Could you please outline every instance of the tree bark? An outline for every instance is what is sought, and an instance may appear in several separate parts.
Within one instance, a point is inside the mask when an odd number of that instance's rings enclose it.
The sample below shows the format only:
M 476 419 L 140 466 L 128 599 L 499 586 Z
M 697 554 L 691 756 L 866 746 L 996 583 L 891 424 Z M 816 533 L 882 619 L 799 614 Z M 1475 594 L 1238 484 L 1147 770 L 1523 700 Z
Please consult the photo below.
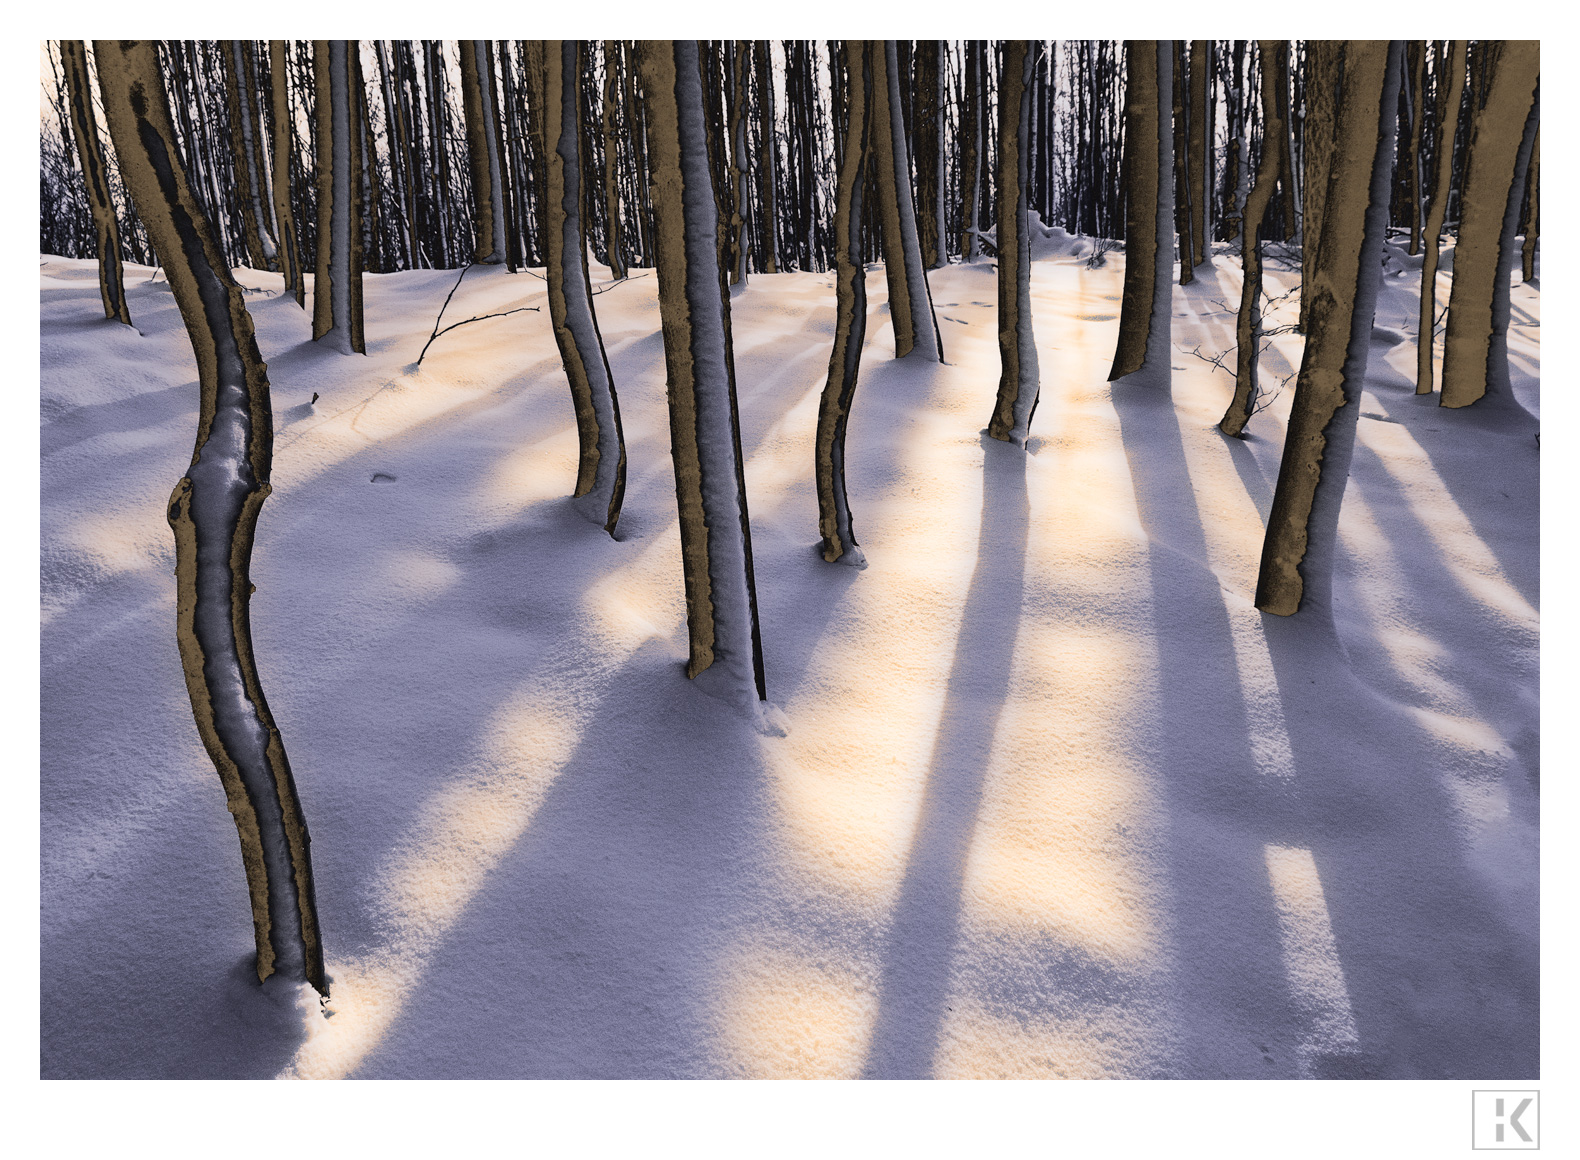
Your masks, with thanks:
M 219 775 L 238 828 L 251 899 L 260 982 L 277 973 L 304 980 L 327 995 L 306 827 L 284 746 L 261 689 L 250 640 L 250 558 L 258 513 L 270 490 L 272 423 L 268 381 L 241 290 L 233 281 L 206 215 L 194 196 L 181 165 L 154 44 L 148 41 L 96 41 L 95 48 L 107 117 L 126 186 L 152 240 L 191 338 L 199 374 L 199 426 L 193 462 L 172 495 L 167 514 L 176 540 L 177 640 L 198 731 Z
M 1031 263 L 1028 227 L 1028 167 L 1030 106 L 1035 55 L 1030 40 L 1005 41 L 999 88 L 998 178 L 997 185 L 997 249 L 998 331 L 1001 371 L 996 405 L 987 430 L 991 437 L 1024 447 L 1038 399 L 1040 381 L 1029 284 Z
M 1425 102 L 1425 68 L 1426 46 L 1425 41 L 1410 41 L 1408 45 L 1408 57 L 1410 84 L 1409 93 L 1411 116 L 1411 130 L 1405 164 L 1410 203 L 1409 220 L 1411 235 L 1408 252 L 1412 256 L 1420 253 L 1422 222 L 1421 140 L 1423 135 Z
M 577 41 L 528 41 L 528 72 L 533 87 L 532 118 L 542 164 L 540 209 L 551 321 L 570 387 L 581 442 L 575 497 L 589 497 L 586 509 L 613 536 L 623 499 L 627 463 L 617 396 L 593 307 L 582 206 L 579 110 L 579 93 L 586 61 Z
M 87 203 L 95 231 L 101 299 L 106 317 L 130 325 L 129 311 L 125 296 L 119 229 L 109 190 L 105 165 L 94 114 L 84 41 L 63 39 L 60 43 L 68 117 L 85 183 Z
M 1190 150 L 1192 245 L 1189 261 L 1194 266 L 1200 266 L 1210 257 L 1210 199 L 1212 187 L 1211 164 L 1212 160 L 1213 128 L 1210 110 L 1210 41 L 1194 40 L 1190 44 L 1189 104 L 1189 146 Z
M 1194 208 L 1191 200 L 1194 189 L 1195 160 L 1191 148 L 1191 113 L 1188 90 L 1186 46 L 1188 42 L 1175 41 L 1174 45 L 1171 122 L 1174 134 L 1175 178 L 1175 228 L 1178 239 L 1180 285 L 1188 285 L 1194 282 Z
M 756 64 L 761 116 L 759 170 L 762 185 L 761 216 L 765 253 L 765 271 L 770 274 L 778 272 L 780 263 L 777 185 L 777 138 L 773 76 L 770 45 L 768 41 L 757 41 L 756 46 Z
M 1173 41 L 1126 41 L 1126 71 L 1124 178 L 1126 197 L 1126 265 L 1118 342 L 1109 382 L 1145 370 L 1149 377 L 1169 383 L 1171 351 L 1173 238 L 1173 134 L 1164 114 L 1172 88 Z
M 473 261 L 482 264 L 503 264 L 508 250 L 505 227 L 503 189 L 497 145 L 497 117 L 492 71 L 492 58 L 487 41 L 461 40 L 460 47 L 463 106 L 472 188 L 475 243 Z
M 1262 271 L 1260 249 L 1261 231 L 1273 190 L 1282 170 L 1282 152 L 1286 138 L 1276 91 L 1276 71 L 1265 64 L 1262 70 L 1263 134 L 1261 159 L 1255 182 L 1246 200 L 1242 228 L 1242 293 L 1237 318 L 1236 392 L 1218 427 L 1225 435 L 1240 436 L 1257 403 L 1261 323 Z M 1287 42 L 1261 41 L 1262 59 L 1266 63 L 1280 53 L 1287 53 Z
M 845 41 L 846 81 L 844 104 L 844 129 L 834 215 L 834 252 L 837 322 L 827 381 L 821 399 L 815 449 L 815 475 L 819 501 L 821 549 L 824 560 L 865 567 L 867 561 L 855 538 L 845 485 L 845 438 L 865 337 L 867 304 L 864 266 L 861 259 L 862 206 L 871 128 L 874 41 Z
M 616 127 L 619 88 L 618 73 L 620 57 L 618 40 L 604 40 L 603 45 L 604 76 L 602 122 L 604 161 L 604 187 L 607 220 L 607 250 L 611 275 L 618 280 L 629 276 L 624 254 L 625 246 L 620 209 L 618 174 L 618 133 Z
M 638 64 L 648 114 L 658 258 L 657 269 L 690 642 L 689 678 L 713 669 L 709 690 L 729 701 L 752 703 L 766 698 L 735 385 L 728 291 L 717 261 L 718 239 L 724 224 L 718 218 L 711 182 L 698 47 L 695 41 L 640 41 Z
M 1446 332 L 1440 405 L 1451 408 L 1466 407 L 1486 397 L 1491 410 L 1529 417 L 1511 394 L 1506 348 L 1510 288 L 1519 211 L 1536 129 L 1539 46 L 1537 41 L 1492 41 L 1485 44 L 1484 58 L 1489 72 L 1482 106 L 1472 118 L 1467 173 Z
M 1526 200 L 1526 213 L 1522 251 L 1522 281 L 1531 284 L 1536 279 L 1535 268 L 1536 249 L 1539 235 L 1539 130 L 1538 126 L 1527 173 Z
M 982 80 L 979 42 L 968 40 L 965 44 L 966 61 L 961 114 L 962 157 L 960 169 L 962 239 L 961 250 L 964 261 L 971 262 L 978 256 L 980 212 L 983 119 Z
M 940 58 L 942 41 L 925 40 L 918 43 L 916 97 L 917 108 L 913 134 L 916 147 L 916 164 L 919 236 L 923 263 L 928 270 L 945 265 L 947 246 L 943 222 L 942 100 Z
M 1332 561 L 1337 542 L 1339 511 L 1353 450 L 1380 277 L 1382 249 L 1387 227 L 1404 42 L 1350 40 L 1344 44 L 1344 74 L 1337 129 L 1338 139 L 1325 198 L 1324 223 L 1313 284 L 1309 334 L 1298 377 L 1278 480 L 1263 547 L 1255 605 L 1262 611 L 1285 617 L 1308 607 L 1332 624 Z
M 1441 241 L 1453 175 L 1453 158 L 1467 71 L 1468 41 L 1455 39 L 1450 45 L 1443 78 L 1439 83 L 1446 86 L 1439 112 L 1436 146 L 1434 153 L 1434 177 L 1427 205 L 1421 283 L 1420 313 L 1418 323 L 1418 361 L 1416 394 L 1431 394 L 1434 387 L 1433 355 L 1437 314 L 1436 287 Z
M 261 270 L 278 269 L 278 254 L 271 229 L 257 100 L 256 72 L 251 41 L 232 40 L 221 43 L 224 78 L 229 116 L 231 143 L 242 206 L 243 237 L 252 267 Z
M 365 353 L 362 293 L 362 129 L 356 92 L 361 80 L 357 41 L 314 41 L 315 106 L 317 157 L 317 267 L 314 286 L 313 340 L 329 337 L 347 353 Z
M 292 117 L 288 98 L 285 41 L 270 40 L 270 59 L 273 186 L 272 192 L 279 241 L 285 292 L 292 295 L 299 306 L 305 307 L 305 282 L 292 203 L 293 167 Z
M 942 361 L 944 357 L 922 259 L 912 194 L 895 41 L 884 41 L 880 53 L 874 54 L 872 150 L 876 190 L 881 217 L 883 246 L 896 358 L 906 357 L 914 348 L 928 361 Z

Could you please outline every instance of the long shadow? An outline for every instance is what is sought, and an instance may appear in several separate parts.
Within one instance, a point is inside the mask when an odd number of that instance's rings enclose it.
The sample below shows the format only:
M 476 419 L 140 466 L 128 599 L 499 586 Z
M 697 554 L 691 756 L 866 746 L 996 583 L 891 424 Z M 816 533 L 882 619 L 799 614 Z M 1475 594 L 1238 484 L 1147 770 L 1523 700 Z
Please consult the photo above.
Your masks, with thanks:
M 927 783 L 885 952 L 876 1021 L 863 1078 L 884 1079 L 929 1078 L 948 992 L 951 961 L 960 924 L 961 888 L 997 724 L 1009 687 L 1022 602 L 1029 517 L 1025 452 L 983 436 L 985 450 L 983 506 L 977 564 L 968 591 Z
M 1271 772 L 1259 770 L 1251 748 L 1251 724 L 1222 587 L 1206 566 L 1207 546 L 1173 402 L 1161 392 L 1116 388 L 1113 396 L 1142 523 L 1147 531 L 1152 613 L 1158 662 L 1155 734 L 1162 791 L 1169 815 L 1170 930 L 1175 1011 L 1192 1078 L 1287 1078 L 1295 1073 L 1294 1040 L 1275 913 L 1263 852 L 1264 831 L 1286 808 L 1285 797 Z M 1249 486 L 1261 478 L 1247 448 L 1237 447 L 1236 464 Z

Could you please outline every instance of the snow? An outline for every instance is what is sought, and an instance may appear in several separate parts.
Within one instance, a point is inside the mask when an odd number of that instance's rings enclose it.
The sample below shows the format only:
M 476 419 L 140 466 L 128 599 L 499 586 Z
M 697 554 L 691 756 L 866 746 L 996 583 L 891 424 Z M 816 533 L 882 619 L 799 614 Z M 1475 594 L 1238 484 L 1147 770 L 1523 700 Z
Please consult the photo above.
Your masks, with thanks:
M 42 1068 L 48 1077 L 943 1077 L 1536 1077 L 1537 446 L 1413 395 L 1418 265 L 1383 279 L 1376 324 L 1405 340 L 1373 345 L 1333 574 L 1340 651 L 1251 606 L 1290 392 L 1230 441 L 1215 431 L 1231 378 L 1187 351 L 1230 349 L 1239 269 L 1225 254 L 1173 291 L 1172 395 L 1105 381 L 1117 332 L 1124 254 L 1093 270 L 1073 243 L 1039 252 L 1030 283 L 1045 383 L 1026 451 L 983 437 L 998 378 L 994 271 L 982 262 L 928 274 L 950 363 L 895 362 L 882 279 L 869 279 L 868 339 L 848 437 L 849 497 L 870 568 L 833 568 L 820 560 L 811 449 L 836 308 L 829 274 L 758 274 L 730 305 L 768 691 L 790 728 L 771 737 L 684 678 L 687 644 L 655 277 L 637 277 L 598 295 L 598 318 L 620 394 L 630 471 L 618 543 L 575 513 L 576 426 L 546 311 L 478 322 L 444 335 L 413 370 L 453 270 L 366 276 L 367 358 L 322 349 L 276 275 L 241 270 L 274 393 L 276 457 L 253 556 L 255 652 L 309 823 L 333 1012 L 251 976 L 252 926 L 234 825 L 193 725 L 174 640 L 173 551 L 163 505 L 190 460 L 198 403 L 192 354 L 166 284 L 126 267 L 134 331 L 103 320 L 93 262 L 46 258 L 42 268 Z M 544 283 L 492 267 L 470 273 L 450 309 L 459 318 L 541 303 Z M 1515 394 L 1537 414 L 1539 295 L 1516 283 L 1510 343 Z M 1264 358 L 1270 378 L 1298 366 L 1302 337 L 1279 333 Z M 1270 295 L 1298 276 L 1270 261 Z

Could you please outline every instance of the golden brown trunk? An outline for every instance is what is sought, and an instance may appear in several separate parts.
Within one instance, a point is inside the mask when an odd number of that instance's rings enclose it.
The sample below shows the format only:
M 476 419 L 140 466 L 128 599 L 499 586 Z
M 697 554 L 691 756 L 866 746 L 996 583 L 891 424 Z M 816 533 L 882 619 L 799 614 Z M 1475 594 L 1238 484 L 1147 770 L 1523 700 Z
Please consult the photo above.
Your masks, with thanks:
M 1436 144 L 1434 177 L 1427 205 L 1417 342 L 1418 358 L 1416 394 L 1431 394 L 1434 388 L 1434 350 L 1437 312 L 1436 289 L 1442 231 L 1445 223 L 1453 170 L 1453 154 L 1466 78 L 1468 41 L 1457 40 L 1450 43 L 1446 65 L 1446 93 L 1441 103 Z
M 293 156 L 292 121 L 287 88 L 286 41 L 270 40 L 270 53 L 272 133 L 273 197 L 285 290 L 293 296 L 299 306 L 305 307 L 305 278 L 303 273 L 291 198 Z
M 101 298 L 106 317 L 131 325 L 125 294 L 118 225 L 106 178 L 105 165 L 94 114 L 84 41 L 63 39 L 60 43 L 65 77 L 68 114 L 84 178 L 88 205 L 95 229 Z

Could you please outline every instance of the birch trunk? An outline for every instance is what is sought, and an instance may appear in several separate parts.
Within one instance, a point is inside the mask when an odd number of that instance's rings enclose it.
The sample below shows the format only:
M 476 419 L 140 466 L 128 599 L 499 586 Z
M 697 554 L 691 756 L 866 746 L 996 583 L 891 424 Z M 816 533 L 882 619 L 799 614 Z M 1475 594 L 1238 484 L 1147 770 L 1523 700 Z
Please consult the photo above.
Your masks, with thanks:
M 766 694 L 736 398 L 728 293 L 716 256 L 721 229 L 711 184 L 701 75 L 696 41 L 644 41 L 639 44 L 638 63 L 649 124 L 658 259 L 657 266 L 690 644 L 689 678 L 712 670 L 706 685 L 712 694 L 756 710 Z
M 1418 358 L 1416 394 L 1432 394 L 1434 387 L 1434 367 L 1433 358 L 1437 318 L 1436 290 L 1441 241 L 1453 175 L 1453 157 L 1467 70 L 1468 40 L 1450 41 L 1445 73 L 1446 93 L 1441 104 L 1434 158 L 1434 177 L 1427 205 L 1421 280 L 1421 293 L 1417 344 Z
M 177 641 L 198 731 L 215 766 L 237 825 L 251 900 L 260 982 L 275 974 L 306 981 L 327 995 L 313 889 L 308 835 L 284 746 L 261 689 L 250 640 L 249 567 L 256 520 L 270 488 L 272 421 L 268 382 L 242 292 L 232 279 L 210 223 L 188 183 L 179 156 L 153 41 L 96 41 L 95 49 L 107 117 L 127 190 L 149 234 L 191 338 L 199 374 L 200 404 L 198 434 L 192 464 L 173 492 L 167 514 L 176 539 Z
M 862 207 L 871 128 L 874 41 L 845 41 L 844 48 L 848 77 L 844 102 L 844 132 L 834 214 L 834 252 L 837 322 L 827 381 L 821 399 L 815 449 L 816 482 L 819 501 L 821 549 L 824 560 L 865 567 L 867 561 L 855 538 L 845 485 L 845 438 L 865 337 L 867 300 L 861 251 Z
M 1172 90 L 1173 41 L 1127 41 L 1124 162 L 1126 197 L 1126 264 L 1118 343 L 1109 382 L 1144 371 L 1147 384 L 1167 387 L 1170 381 L 1173 251 L 1173 134 L 1164 113 Z
M 463 106 L 473 198 L 474 230 L 474 261 L 481 264 L 503 264 L 507 253 L 503 190 L 497 141 L 495 100 L 491 56 L 487 41 L 461 40 L 460 48 Z
M 612 277 L 622 279 L 629 275 L 624 255 L 625 244 L 621 219 L 617 165 L 619 136 L 615 125 L 618 93 L 619 41 L 605 40 L 603 44 L 604 79 L 602 117 L 602 130 L 604 159 L 604 190 L 608 223 L 607 253 Z
M 257 102 L 256 72 L 251 41 L 231 40 L 222 43 L 223 70 L 230 118 L 231 142 L 242 203 L 244 243 L 254 268 L 262 270 L 279 269 L 278 253 L 273 234 Z
M 626 455 L 616 393 L 593 307 L 587 260 L 587 236 L 583 217 L 578 96 L 585 62 L 577 41 L 528 41 L 528 73 L 533 87 L 532 118 L 542 164 L 541 233 L 544 240 L 550 317 L 571 390 L 580 443 L 579 469 L 574 496 L 588 498 L 584 509 L 613 536 L 625 488 Z
M 293 296 L 299 306 L 305 307 L 305 285 L 291 196 L 293 169 L 292 119 L 287 90 L 286 41 L 270 40 L 270 57 L 273 186 L 272 193 L 279 241 L 285 292 Z
M 1387 229 L 1404 42 L 1345 41 L 1343 86 L 1338 116 L 1338 139 L 1325 197 L 1325 219 L 1311 293 L 1310 332 L 1300 368 L 1277 485 L 1264 541 L 1255 606 L 1263 611 L 1284 617 L 1307 608 L 1332 625 L 1332 562 L 1337 542 L 1339 512 L 1353 450 L 1381 270 L 1382 249 Z
M 314 41 L 315 113 L 317 124 L 317 268 L 314 285 L 313 340 L 328 338 L 345 353 L 365 353 L 362 294 L 362 136 L 356 88 L 360 83 L 357 41 Z
M 998 330 L 1001 370 L 997 400 L 987 431 L 991 437 L 1024 447 L 1038 399 L 1040 381 L 1029 284 L 1031 263 L 1028 227 L 1028 164 L 1030 108 L 1035 55 L 1030 41 L 1005 41 L 999 91 L 998 176 L 997 188 L 997 245 Z
M 109 191 L 104 159 L 93 109 L 85 46 L 81 40 L 62 40 L 60 44 L 65 86 L 65 98 L 70 126 L 84 178 L 87 202 L 95 231 L 101 299 L 106 317 L 131 325 L 125 294 L 118 223 Z

